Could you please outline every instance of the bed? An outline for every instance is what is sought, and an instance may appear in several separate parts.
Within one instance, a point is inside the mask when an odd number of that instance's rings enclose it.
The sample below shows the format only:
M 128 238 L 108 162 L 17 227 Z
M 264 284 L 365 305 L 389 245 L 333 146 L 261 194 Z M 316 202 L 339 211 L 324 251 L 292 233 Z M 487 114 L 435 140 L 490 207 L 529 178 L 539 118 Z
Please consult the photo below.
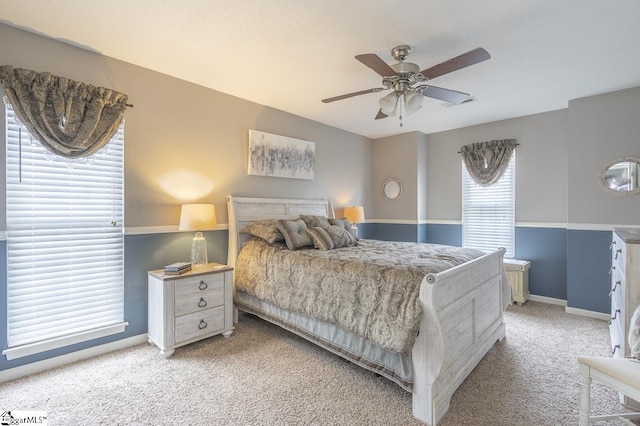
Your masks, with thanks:
M 415 300 L 419 311 L 415 324 L 408 321 L 390 332 L 383 327 L 373 338 L 365 337 L 357 330 L 333 321 L 323 320 L 296 309 L 287 309 L 290 305 L 277 303 L 278 297 L 261 297 L 265 291 L 251 291 L 245 287 L 246 276 L 254 276 L 241 268 L 247 268 L 247 252 L 240 253 L 243 248 L 257 250 L 256 246 L 275 246 L 241 231 L 254 222 L 272 219 L 292 221 L 302 215 L 334 219 L 334 211 L 330 200 L 256 198 L 228 196 L 229 230 L 228 264 L 234 267 L 234 305 L 237 310 L 248 312 L 291 331 L 320 346 L 361 366 L 385 377 L 412 393 L 413 416 L 429 425 L 435 426 L 448 410 L 451 396 L 494 344 L 505 337 L 503 312 L 511 301 L 511 291 L 503 266 L 504 248 L 488 254 L 483 253 L 447 269 L 418 276 Z M 360 240 L 356 246 L 322 253 L 317 249 L 300 250 L 300 255 L 314 255 L 325 257 L 331 252 L 355 253 L 370 246 L 380 250 L 374 241 Z M 263 256 L 268 259 L 288 255 L 286 248 L 274 247 L 275 252 Z M 404 345 L 410 344 L 408 350 L 391 338 L 399 334 L 398 329 L 411 340 L 403 340 Z M 442 246 L 433 248 L 429 245 L 412 243 L 441 253 L 453 249 Z M 306 288 L 320 283 L 303 280 L 299 286 Z M 318 261 L 309 259 L 309 265 Z M 240 276 L 244 287 L 240 288 Z

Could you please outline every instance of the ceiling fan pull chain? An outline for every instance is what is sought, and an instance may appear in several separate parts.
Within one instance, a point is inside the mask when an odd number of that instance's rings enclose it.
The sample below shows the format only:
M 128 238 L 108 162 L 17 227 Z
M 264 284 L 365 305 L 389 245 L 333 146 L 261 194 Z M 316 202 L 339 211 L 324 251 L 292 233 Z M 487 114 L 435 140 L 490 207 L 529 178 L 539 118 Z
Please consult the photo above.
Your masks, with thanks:
M 403 114 L 404 112 L 406 116 L 406 112 L 405 99 L 404 92 L 400 92 L 400 93 L 397 98 L 397 104 L 399 120 L 399 127 L 403 127 Z

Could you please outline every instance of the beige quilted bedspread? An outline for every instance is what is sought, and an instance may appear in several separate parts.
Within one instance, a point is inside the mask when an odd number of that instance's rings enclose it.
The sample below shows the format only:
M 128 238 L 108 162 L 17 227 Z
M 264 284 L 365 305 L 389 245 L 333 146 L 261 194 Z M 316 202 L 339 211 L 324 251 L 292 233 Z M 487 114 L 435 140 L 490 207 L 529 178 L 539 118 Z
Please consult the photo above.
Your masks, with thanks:
M 235 270 L 236 290 L 245 292 L 283 308 L 338 325 L 394 352 L 409 353 L 418 331 L 421 312 L 418 298 L 421 281 L 426 274 L 439 272 L 483 255 L 480 251 L 440 245 L 370 240 L 360 240 L 358 246 L 325 251 L 311 248 L 293 251 L 278 243 L 270 244 L 263 240 L 255 238 L 245 244 L 238 257 Z

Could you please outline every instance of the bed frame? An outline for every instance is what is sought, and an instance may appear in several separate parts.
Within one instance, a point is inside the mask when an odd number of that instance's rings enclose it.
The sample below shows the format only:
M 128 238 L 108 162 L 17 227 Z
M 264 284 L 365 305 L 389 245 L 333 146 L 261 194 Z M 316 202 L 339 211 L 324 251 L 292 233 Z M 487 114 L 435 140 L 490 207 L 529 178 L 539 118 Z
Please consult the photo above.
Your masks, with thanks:
M 419 297 L 423 312 L 419 333 L 411 353 L 414 373 L 413 393 L 413 416 L 429 425 L 435 426 L 448 410 L 451 397 L 454 392 L 494 344 L 506 337 L 503 313 L 510 301 L 510 289 L 503 266 L 504 248 L 440 273 L 426 275 L 422 281 Z M 229 232 L 228 264 L 233 267 L 240 249 L 249 236 L 239 232 L 248 224 L 256 220 L 272 218 L 289 219 L 297 217 L 301 214 L 320 215 L 333 218 L 334 212 L 330 200 L 252 198 L 228 196 Z

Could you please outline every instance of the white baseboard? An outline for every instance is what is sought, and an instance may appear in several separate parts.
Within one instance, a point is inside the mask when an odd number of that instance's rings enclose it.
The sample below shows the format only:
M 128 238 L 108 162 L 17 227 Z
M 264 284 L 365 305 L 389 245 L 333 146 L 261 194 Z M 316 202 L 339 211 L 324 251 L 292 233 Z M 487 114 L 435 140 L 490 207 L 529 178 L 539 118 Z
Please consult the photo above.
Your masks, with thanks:
M 58 367 L 63 365 L 68 364 L 114 351 L 148 342 L 147 334 L 142 334 L 105 344 L 44 360 L 5 370 L 0 371 L 0 383 L 6 382 L 12 380 Z
M 553 298 L 542 296 L 534 295 L 530 295 L 528 300 L 545 303 L 559 305 L 565 307 L 565 312 L 571 314 L 577 315 L 608 321 L 610 318 L 610 314 L 576 308 L 568 307 L 566 306 L 567 304 L 566 300 Z
M 528 300 L 550 304 L 558 305 L 567 307 L 566 306 L 567 303 L 566 300 L 536 295 L 530 294 L 528 298 Z
M 609 313 L 604 313 L 586 310 L 581 309 L 577 308 L 566 307 L 565 312 L 572 314 L 585 316 L 588 317 L 606 321 L 610 320 L 611 316 Z

